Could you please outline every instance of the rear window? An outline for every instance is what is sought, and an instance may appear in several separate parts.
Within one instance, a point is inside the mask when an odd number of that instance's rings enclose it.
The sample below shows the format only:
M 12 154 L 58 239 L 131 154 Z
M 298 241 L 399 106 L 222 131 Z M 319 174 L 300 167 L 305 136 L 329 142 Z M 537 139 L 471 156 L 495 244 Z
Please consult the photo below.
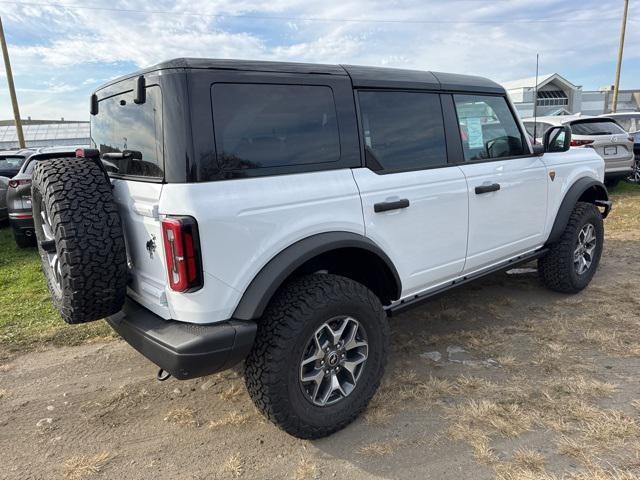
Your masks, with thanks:
M 217 158 L 221 168 L 228 170 L 253 169 L 338 162 L 340 158 L 340 143 L 334 98 L 331 88 L 323 86 L 261 84 L 215 84 L 212 88 L 212 100 Z
M 134 103 L 134 92 L 128 92 L 100 100 L 98 114 L 91 117 L 91 135 L 92 145 L 99 150 L 101 154 L 112 153 L 121 153 L 127 150 L 135 153 L 121 158 L 109 158 L 105 160 L 108 171 L 119 176 L 149 177 L 155 179 L 162 179 L 164 167 L 163 147 L 162 112 L 162 102 L 160 86 L 151 86 L 146 88 L 146 101 L 142 104 Z
M 7 156 L 5 157 L 0 157 L 0 169 L 18 169 L 23 163 L 26 157 L 18 156 Z
M 626 133 L 623 129 L 613 121 L 601 120 L 589 121 L 588 119 L 583 121 L 575 121 L 571 123 L 571 129 L 573 134 L 578 135 L 608 135 Z

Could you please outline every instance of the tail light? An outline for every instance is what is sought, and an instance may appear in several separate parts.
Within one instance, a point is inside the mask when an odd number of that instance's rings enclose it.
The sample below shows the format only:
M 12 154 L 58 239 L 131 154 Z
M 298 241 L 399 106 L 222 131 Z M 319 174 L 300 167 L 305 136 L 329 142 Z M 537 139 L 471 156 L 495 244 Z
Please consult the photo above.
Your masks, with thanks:
M 9 187 L 12 188 L 16 188 L 21 185 L 26 185 L 31 183 L 31 179 L 27 179 L 13 180 L 13 179 L 8 182 Z
M 591 144 L 595 141 L 591 140 L 584 140 L 572 139 L 570 143 L 570 146 L 578 147 L 586 145 Z
M 192 217 L 182 216 L 178 217 L 167 217 L 162 222 L 163 240 L 170 288 L 175 291 L 182 292 L 189 292 L 194 291 L 202 287 L 203 279 L 198 230 L 196 221 Z

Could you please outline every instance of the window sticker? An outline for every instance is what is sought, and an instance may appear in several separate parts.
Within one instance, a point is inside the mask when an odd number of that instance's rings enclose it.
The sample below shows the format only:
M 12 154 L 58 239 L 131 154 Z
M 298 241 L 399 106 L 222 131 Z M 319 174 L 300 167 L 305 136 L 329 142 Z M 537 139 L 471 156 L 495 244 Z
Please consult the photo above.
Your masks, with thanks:
M 467 126 L 468 144 L 470 148 L 484 148 L 482 125 L 479 117 L 468 117 L 466 120 Z

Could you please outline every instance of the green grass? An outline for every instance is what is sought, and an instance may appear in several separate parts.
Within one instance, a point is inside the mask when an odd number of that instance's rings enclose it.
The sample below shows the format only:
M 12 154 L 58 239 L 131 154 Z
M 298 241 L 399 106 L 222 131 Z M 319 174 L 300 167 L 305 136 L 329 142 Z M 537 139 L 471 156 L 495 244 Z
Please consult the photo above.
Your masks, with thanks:
M 635 184 L 622 181 L 613 189 L 609 193 L 616 195 L 640 195 L 640 184 Z
M 53 307 L 44 277 L 40 267 L 40 260 L 36 249 L 19 249 L 14 242 L 11 229 L 4 225 L 0 229 L 0 359 L 9 357 L 16 353 L 31 350 L 45 344 L 64 345 L 72 345 L 96 338 L 113 337 L 113 332 L 104 320 L 81 325 L 67 325 Z

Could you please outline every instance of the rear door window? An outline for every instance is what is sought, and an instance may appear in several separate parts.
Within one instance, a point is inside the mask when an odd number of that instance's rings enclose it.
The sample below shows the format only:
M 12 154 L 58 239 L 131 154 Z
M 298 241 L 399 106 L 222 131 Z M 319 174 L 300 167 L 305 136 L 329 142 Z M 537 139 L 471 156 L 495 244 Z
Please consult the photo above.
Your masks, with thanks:
M 131 152 L 120 158 L 109 158 L 104 160 L 108 171 L 118 176 L 124 176 L 145 177 L 155 179 L 163 179 L 164 157 L 162 120 L 162 102 L 160 86 L 148 86 L 146 90 L 146 103 L 138 104 L 134 103 L 134 92 L 127 92 L 100 100 L 98 114 L 91 117 L 91 135 L 92 145 L 99 150 L 101 154 Z
M 519 128 L 515 118 L 504 97 L 483 95 L 454 95 L 465 159 L 469 161 L 491 159 L 518 156 L 529 154 L 528 147 Z
M 447 165 L 446 146 L 440 95 L 431 93 L 375 91 L 359 91 L 358 95 L 367 161 L 377 169 L 386 172 L 407 171 Z
M 601 120 L 579 120 L 571 123 L 571 129 L 573 134 L 578 135 L 609 135 L 625 133 L 625 131 L 613 120 Z
M 219 166 L 225 170 L 259 169 L 263 168 L 332 163 L 340 161 L 340 143 L 337 116 L 332 89 L 328 86 L 302 85 L 218 83 L 212 86 L 212 101 L 216 150 Z

